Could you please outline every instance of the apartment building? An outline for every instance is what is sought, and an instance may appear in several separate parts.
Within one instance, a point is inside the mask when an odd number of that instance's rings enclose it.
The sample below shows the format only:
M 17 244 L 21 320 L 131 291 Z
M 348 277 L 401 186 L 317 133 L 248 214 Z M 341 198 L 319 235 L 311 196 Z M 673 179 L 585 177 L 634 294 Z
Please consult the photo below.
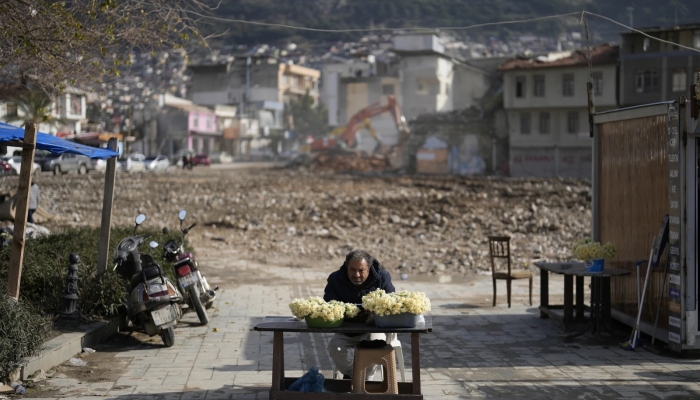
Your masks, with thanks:
M 586 51 L 559 52 L 528 59 L 512 59 L 501 65 L 499 69 L 503 74 L 503 98 L 509 130 L 510 176 L 565 177 L 591 177 L 591 140 L 589 136 L 587 82 L 592 78 L 596 112 L 617 108 L 617 75 L 619 47 L 606 44 L 591 49 L 592 70 L 589 69 Z
M 700 53 L 689 48 L 700 50 L 700 24 L 675 26 L 671 28 L 660 28 L 640 29 L 645 33 L 653 37 L 679 44 L 688 48 L 681 47 L 674 44 L 661 42 L 637 32 L 626 32 L 621 34 L 620 59 L 620 106 L 625 107 L 658 102 L 677 100 L 682 95 L 689 96 L 689 86 L 697 81 L 700 76 Z

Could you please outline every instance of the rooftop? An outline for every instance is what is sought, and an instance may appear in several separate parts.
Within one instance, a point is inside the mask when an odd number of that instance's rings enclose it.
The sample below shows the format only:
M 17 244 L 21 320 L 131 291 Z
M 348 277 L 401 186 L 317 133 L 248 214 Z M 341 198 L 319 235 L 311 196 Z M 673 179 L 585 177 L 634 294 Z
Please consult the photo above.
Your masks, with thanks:
M 524 59 L 518 58 L 507 61 L 500 66 L 497 70 L 504 71 L 530 69 L 583 66 L 588 65 L 587 52 L 584 48 L 572 52 L 568 55 L 561 52 L 547 54 L 549 55 Z M 591 49 L 591 56 L 592 64 L 596 65 L 615 64 L 618 62 L 619 54 L 619 45 L 604 44 Z

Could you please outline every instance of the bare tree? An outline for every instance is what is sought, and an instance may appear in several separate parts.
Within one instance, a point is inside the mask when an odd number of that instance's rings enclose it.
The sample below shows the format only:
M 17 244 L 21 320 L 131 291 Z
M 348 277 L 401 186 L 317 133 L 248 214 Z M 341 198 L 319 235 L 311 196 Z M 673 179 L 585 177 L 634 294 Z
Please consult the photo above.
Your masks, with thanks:
M 206 38 L 202 37 L 197 26 L 199 14 L 212 9 L 198 0 L 69 0 L 65 1 L 43 0 L 0 0 L 0 83 L 6 92 L 29 86 L 38 86 L 48 91 L 62 90 L 71 85 L 99 82 L 110 76 L 119 76 L 122 68 L 127 68 L 131 63 L 129 55 L 133 50 L 148 51 L 177 48 L 190 43 L 206 46 Z

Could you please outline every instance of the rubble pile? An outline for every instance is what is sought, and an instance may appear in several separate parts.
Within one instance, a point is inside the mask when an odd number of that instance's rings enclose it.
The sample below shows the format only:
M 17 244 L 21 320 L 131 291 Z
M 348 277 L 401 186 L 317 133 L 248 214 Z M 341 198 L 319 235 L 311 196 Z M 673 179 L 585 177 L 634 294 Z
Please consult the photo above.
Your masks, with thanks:
M 364 173 L 374 171 L 383 171 L 392 168 L 386 156 L 378 154 L 365 154 L 357 152 L 357 153 L 344 154 L 338 153 L 337 154 L 327 153 L 318 154 L 313 160 L 312 167 L 318 171 L 347 172 L 360 172 Z
M 191 171 L 169 171 L 163 174 L 118 174 L 113 213 L 114 224 L 131 225 L 135 216 L 142 212 L 148 215 L 145 227 L 174 230 L 178 225 L 177 212 L 184 207 L 188 210 L 188 221 L 199 223 L 192 235 L 193 240 L 217 240 L 237 249 L 244 256 L 263 260 L 276 257 L 298 264 L 306 258 L 326 259 L 336 264 L 352 248 L 365 248 L 377 257 L 388 269 L 413 274 L 466 274 L 490 269 L 487 239 L 488 235 L 511 235 L 515 267 L 531 267 L 534 259 L 562 260 L 571 258 L 571 245 L 580 237 L 589 234 L 591 225 L 590 182 L 579 180 L 495 178 L 350 176 L 307 169 L 249 170 L 195 169 Z M 42 204 L 56 217 L 45 225 L 52 230 L 65 226 L 86 224 L 99 227 L 105 175 L 96 174 L 84 175 L 41 176 Z M 16 176 L 0 179 L 0 194 L 17 185 Z

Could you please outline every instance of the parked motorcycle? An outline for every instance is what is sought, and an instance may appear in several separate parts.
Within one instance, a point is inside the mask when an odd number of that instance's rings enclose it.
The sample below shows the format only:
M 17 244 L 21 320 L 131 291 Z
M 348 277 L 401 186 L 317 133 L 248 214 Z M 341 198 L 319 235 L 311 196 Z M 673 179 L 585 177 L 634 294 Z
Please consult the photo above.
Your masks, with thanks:
M 182 296 L 175 285 L 164 275 L 161 268 L 149 254 L 140 254 L 139 248 L 150 235 L 138 236 L 135 231 L 146 219 L 145 214 L 139 214 L 135 220 L 134 235 L 123 239 L 118 245 L 114 253 L 115 271 L 130 282 L 129 295 L 126 304 L 129 320 L 133 326 L 141 326 L 150 337 L 159 334 L 165 346 L 170 347 L 174 345 L 174 326 L 182 313 L 178 303 L 182 300 Z M 152 241 L 149 245 L 153 248 L 158 247 L 158 242 Z
M 192 253 L 184 251 L 184 240 L 189 231 L 197 225 L 194 223 L 185 229 L 181 228 L 187 213 L 184 209 L 179 212 L 178 216 L 180 223 L 181 239 L 179 243 L 172 239 L 167 242 L 164 246 L 164 250 L 163 257 L 171 263 L 177 280 L 178 287 L 182 289 L 184 303 L 188 305 L 188 309 L 194 309 L 202 325 L 208 324 L 209 320 L 206 310 L 212 306 L 216 295 L 215 291 L 218 290 L 218 286 L 212 289 L 208 284 L 205 277 L 202 275 L 197 263 Z

